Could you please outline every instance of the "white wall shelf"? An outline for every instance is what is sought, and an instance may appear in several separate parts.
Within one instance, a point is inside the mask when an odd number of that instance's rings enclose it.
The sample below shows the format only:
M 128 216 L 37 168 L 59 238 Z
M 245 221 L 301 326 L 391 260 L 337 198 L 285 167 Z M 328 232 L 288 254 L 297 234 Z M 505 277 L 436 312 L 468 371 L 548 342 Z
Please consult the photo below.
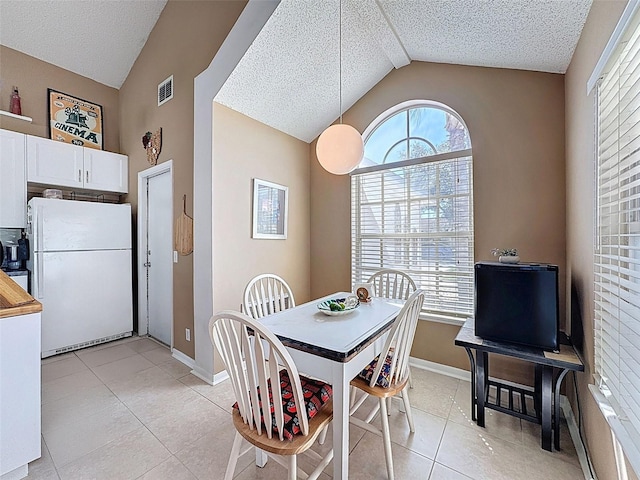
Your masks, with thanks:
M 21 120 L 26 121 L 30 123 L 32 122 L 32 118 L 30 117 L 19 115 L 14 114 L 6 111 L 0 110 L 0 115 L 2 115 Z

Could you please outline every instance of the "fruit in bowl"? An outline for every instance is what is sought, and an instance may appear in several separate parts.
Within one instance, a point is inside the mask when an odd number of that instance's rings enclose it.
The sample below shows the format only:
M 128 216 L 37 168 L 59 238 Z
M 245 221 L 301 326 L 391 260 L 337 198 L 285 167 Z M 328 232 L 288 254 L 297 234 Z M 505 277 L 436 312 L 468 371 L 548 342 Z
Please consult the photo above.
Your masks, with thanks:
M 329 307 L 331 311 L 344 311 L 346 307 L 346 305 L 344 302 L 345 299 L 339 299 L 335 300 L 330 300 L 329 303 Z
M 339 315 L 349 313 L 359 306 L 358 298 L 354 296 L 349 296 L 351 297 L 343 298 L 329 299 L 317 305 L 318 309 L 324 313 L 328 315 Z

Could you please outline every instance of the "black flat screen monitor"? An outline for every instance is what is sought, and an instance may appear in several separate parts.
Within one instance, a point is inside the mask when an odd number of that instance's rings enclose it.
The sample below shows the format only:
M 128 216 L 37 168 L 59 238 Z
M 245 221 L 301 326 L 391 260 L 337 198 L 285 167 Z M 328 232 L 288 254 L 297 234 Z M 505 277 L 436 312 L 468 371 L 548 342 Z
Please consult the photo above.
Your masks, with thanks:
M 558 267 L 554 265 L 540 264 L 517 264 L 513 265 L 484 262 L 480 262 L 475 265 L 475 332 L 477 336 L 490 340 L 510 342 L 550 350 L 558 350 L 558 323 L 559 318 L 558 291 Z

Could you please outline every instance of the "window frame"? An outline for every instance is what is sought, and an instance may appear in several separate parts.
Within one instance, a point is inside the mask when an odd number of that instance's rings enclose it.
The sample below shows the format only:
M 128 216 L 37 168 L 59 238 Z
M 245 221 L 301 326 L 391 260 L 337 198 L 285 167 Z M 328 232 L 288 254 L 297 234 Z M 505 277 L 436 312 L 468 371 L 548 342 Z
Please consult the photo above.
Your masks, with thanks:
M 637 3 L 629 2 L 589 81 L 587 91 L 596 86 L 594 98 L 594 189 L 593 286 L 594 384 L 589 389 L 610 427 L 615 447 L 614 452 L 619 475 L 626 476 L 626 463 L 622 455 L 623 450 L 635 472 L 640 472 L 640 420 L 634 406 L 640 403 L 640 382 L 632 367 L 640 362 L 640 319 L 631 312 L 640 310 L 640 259 L 638 245 L 632 244 L 640 241 L 638 226 L 632 219 L 638 215 L 640 156 L 629 132 L 640 127 L 640 118 L 630 99 L 640 99 L 640 86 L 637 78 L 640 71 L 640 17 Z M 636 80 L 628 82 L 632 75 Z
M 356 268 L 356 264 L 361 263 L 362 253 L 361 248 L 363 235 L 358 229 L 362 227 L 360 203 L 355 197 L 359 195 L 360 185 L 356 185 L 356 179 L 371 173 L 409 168 L 420 165 L 443 164 L 448 161 L 459 160 L 464 163 L 468 157 L 468 178 L 467 183 L 468 193 L 463 195 L 468 201 L 468 214 L 465 218 L 471 227 L 464 235 L 447 235 L 448 238 L 468 240 L 469 264 L 458 269 L 452 273 L 458 278 L 465 267 L 467 268 L 466 278 L 469 285 L 470 293 L 465 304 L 469 310 L 465 313 L 429 309 L 426 304 L 419 318 L 425 320 L 456 325 L 461 325 L 472 315 L 474 298 L 473 285 L 474 251 L 475 247 L 473 177 L 473 152 L 470 148 L 394 162 L 386 164 L 386 157 L 395 145 L 404 141 L 409 141 L 413 138 L 407 131 L 405 139 L 391 141 L 384 157 L 385 161 L 380 164 L 356 168 L 351 174 L 351 220 L 352 226 L 351 279 L 353 284 L 361 283 L 367 280 L 356 275 L 365 276 L 366 268 Z M 470 141 L 470 133 L 466 124 L 459 114 L 449 107 L 438 102 L 423 100 L 412 100 L 398 104 L 380 114 L 367 128 L 363 133 L 364 143 L 385 122 L 399 113 L 416 108 L 431 108 L 441 110 L 445 113 L 454 116 L 463 126 Z M 420 238 L 436 241 L 440 238 L 445 238 L 444 232 L 438 232 L 438 236 L 424 235 Z M 408 206 L 417 200 L 410 193 L 404 199 L 395 201 L 405 202 Z M 385 264 L 384 259 L 378 269 L 394 268 L 394 265 Z M 437 202 L 446 195 L 439 195 L 430 199 Z M 390 238 L 388 234 L 380 233 L 381 239 Z M 407 234 L 398 237 L 405 240 L 413 234 Z M 442 273 L 436 278 L 443 278 Z M 420 138 L 430 144 L 429 140 Z M 419 278 L 416 282 L 420 288 Z M 439 186 L 436 191 L 441 192 Z M 384 206 L 384 199 L 380 202 Z M 452 198 L 457 195 L 450 194 Z M 407 212 L 411 211 L 407 206 Z

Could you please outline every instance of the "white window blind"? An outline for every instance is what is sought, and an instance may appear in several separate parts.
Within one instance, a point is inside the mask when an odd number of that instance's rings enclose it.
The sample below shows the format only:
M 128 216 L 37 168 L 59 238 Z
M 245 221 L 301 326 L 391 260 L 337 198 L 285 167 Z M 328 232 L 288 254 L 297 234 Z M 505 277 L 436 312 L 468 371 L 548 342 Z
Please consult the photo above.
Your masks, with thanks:
M 423 313 L 435 319 L 464 319 L 473 314 L 473 265 L 474 261 L 472 167 L 471 150 L 463 150 L 420 159 L 414 159 L 352 176 L 352 280 L 354 284 L 365 281 L 376 271 L 386 268 L 402 270 L 410 275 L 418 287 L 426 291 Z
M 614 410 L 636 439 L 640 428 L 640 39 L 640 32 L 636 20 L 615 52 L 597 88 L 597 121 L 598 125 L 596 191 L 596 239 L 594 264 L 595 320 L 595 366 L 601 389 L 610 393 Z

